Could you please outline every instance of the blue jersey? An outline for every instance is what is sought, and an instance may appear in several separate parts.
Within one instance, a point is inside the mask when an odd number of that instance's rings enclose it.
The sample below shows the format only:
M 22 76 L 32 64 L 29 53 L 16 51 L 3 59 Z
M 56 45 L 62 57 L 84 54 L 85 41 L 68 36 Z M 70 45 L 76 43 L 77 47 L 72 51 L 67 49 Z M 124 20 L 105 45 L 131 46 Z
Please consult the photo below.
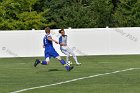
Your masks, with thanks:
M 55 50 L 53 46 L 53 45 L 52 41 L 48 40 L 49 39 L 47 38 L 52 36 L 50 34 L 46 34 L 43 39 L 43 44 L 45 47 L 45 52 L 44 50 L 45 56 L 45 58 L 50 57 L 48 58 L 54 57 L 54 58 L 58 56 L 60 55 L 55 51 Z
M 50 34 L 46 34 L 43 39 L 43 45 L 45 46 L 45 50 L 48 51 L 52 49 L 53 49 L 53 45 L 52 41 L 48 40 L 49 39 L 47 38 L 52 36 Z
M 49 35 L 45 35 L 43 39 L 43 43 L 46 49 L 48 47 L 53 47 L 53 45 L 52 41 L 48 40 L 48 37 L 51 37 L 50 33 Z

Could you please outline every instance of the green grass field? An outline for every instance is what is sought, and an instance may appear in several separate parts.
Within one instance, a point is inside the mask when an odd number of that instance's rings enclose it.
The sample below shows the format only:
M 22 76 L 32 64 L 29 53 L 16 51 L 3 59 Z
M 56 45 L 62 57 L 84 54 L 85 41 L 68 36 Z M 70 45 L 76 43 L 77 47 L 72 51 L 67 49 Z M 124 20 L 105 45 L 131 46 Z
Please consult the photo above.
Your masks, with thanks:
M 74 65 L 74 69 L 72 71 L 68 72 L 67 72 L 61 64 L 55 59 L 51 59 L 51 63 L 47 66 L 44 66 L 39 64 L 36 68 L 34 67 L 33 66 L 34 60 L 37 58 L 1 58 L 0 61 L 0 93 L 8 93 L 19 90 L 34 87 L 38 87 L 40 86 L 54 84 L 65 81 L 79 78 L 86 77 L 98 74 L 111 73 L 111 72 L 123 70 L 131 68 L 140 68 L 140 55 L 129 55 L 125 56 L 90 56 L 78 57 L 78 60 L 83 64 L 79 66 Z M 69 82 L 64 84 L 57 85 L 40 88 L 29 90 L 20 93 L 140 93 L 140 69 L 133 69 L 135 70 L 126 71 L 112 74 L 104 75 L 99 76 L 85 79 L 78 80 L 73 82 Z M 71 59 L 74 64 L 72 57 Z M 44 58 L 39 58 L 42 59 Z

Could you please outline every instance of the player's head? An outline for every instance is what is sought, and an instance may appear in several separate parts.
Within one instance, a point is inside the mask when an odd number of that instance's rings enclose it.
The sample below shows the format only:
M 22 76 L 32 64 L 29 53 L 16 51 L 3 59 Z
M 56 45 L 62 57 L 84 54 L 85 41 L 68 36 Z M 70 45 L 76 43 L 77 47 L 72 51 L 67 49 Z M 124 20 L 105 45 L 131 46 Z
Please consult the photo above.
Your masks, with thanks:
M 60 29 L 62 30 L 59 30 L 59 33 L 63 35 L 65 35 L 65 33 L 64 29 Z
M 45 33 L 48 34 L 50 34 L 50 28 L 48 27 L 45 28 Z

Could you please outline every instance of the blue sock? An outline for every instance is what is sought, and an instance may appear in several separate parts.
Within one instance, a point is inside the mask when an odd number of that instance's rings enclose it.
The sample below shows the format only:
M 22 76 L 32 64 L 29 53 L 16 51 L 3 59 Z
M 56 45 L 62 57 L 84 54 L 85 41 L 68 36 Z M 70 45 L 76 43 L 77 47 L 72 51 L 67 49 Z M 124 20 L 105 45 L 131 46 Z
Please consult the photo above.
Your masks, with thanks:
M 61 64 L 64 65 L 67 63 L 62 59 L 61 61 L 60 59 Z
M 69 66 L 65 64 L 67 63 L 62 59 L 61 61 L 60 59 L 61 64 L 65 66 L 66 70 L 69 70 Z
M 70 68 L 67 64 L 65 67 L 67 71 L 70 69 Z
M 42 61 L 41 63 L 42 65 L 46 65 L 49 64 L 45 61 Z

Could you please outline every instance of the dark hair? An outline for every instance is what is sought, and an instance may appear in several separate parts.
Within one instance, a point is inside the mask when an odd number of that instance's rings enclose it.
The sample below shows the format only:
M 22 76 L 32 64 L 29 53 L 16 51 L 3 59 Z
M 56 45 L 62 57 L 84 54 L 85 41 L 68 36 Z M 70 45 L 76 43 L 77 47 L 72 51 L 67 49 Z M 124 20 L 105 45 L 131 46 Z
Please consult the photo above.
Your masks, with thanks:
M 61 31 L 64 31 L 63 27 L 60 31 L 59 29 L 59 33 L 61 33 Z

